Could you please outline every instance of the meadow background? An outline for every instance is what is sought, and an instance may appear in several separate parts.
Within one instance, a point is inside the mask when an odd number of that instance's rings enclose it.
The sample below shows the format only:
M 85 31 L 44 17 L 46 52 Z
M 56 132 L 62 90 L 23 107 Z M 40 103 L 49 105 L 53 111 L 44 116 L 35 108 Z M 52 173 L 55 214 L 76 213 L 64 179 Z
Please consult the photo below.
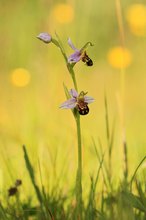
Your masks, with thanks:
M 125 51 L 121 49 L 122 41 L 118 22 L 116 1 L 88 0 L 81 1 L 73 0 L 64 1 L 38 0 L 5 1 L 0 0 L 0 27 L 1 31 L 0 38 L 1 45 L 0 56 L 0 178 L 0 186 L 1 198 L 7 194 L 7 190 L 18 178 L 23 181 L 22 192 L 25 200 L 31 193 L 31 184 L 23 157 L 22 144 L 26 146 L 37 176 L 38 185 L 41 184 L 38 160 L 41 168 L 42 180 L 47 192 L 54 187 L 60 188 L 65 194 L 75 183 L 77 164 L 77 154 L 76 131 L 74 119 L 70 110 L 60 110 L 59 105 L 66 99 L 63 88 L 63 82 L 70 90 L 73 86 L 62 56 L 53 44 L 45 45 L 35 37 L 41 32 L 47 32 L 54 36 L 56 31 L 60 38 L 69 56 L 72 52 L 67 43 L 67 37 L 71 38 L 77 48 L 81 48 L 86 42 L 91 41 L 95 46 L 88 49 L 88 54 L 94 62 L 93 68 L 88 67 L 82 62 L 78 63 L 75 67 L 79 90 L 88 91 L 89 95 L 95 98 L 95 102 L 90 107 L 90 113 L 86 116 L 81 117 L 81 123 L 83 142 L 83 190 L 86 194 L 87 187 L 90 183 L 90 176 L 94 176 L 99 165 L 93 142 L 97 144 L 97 149 L 101 152 L 99 140 L 102 144 L 103 151 L 107 151 L 107 141 L 104 98 L 106 93 L 108 108 L 110 133 L 114 124 L 114 137 L 112 157 L 112 180 L 116 185 L 122 179 L 124 162 L 123 149 L 123 131 L 124 129 L 127 144 L 129 173 L 132 174 L 140 161 L 145 156 L 146 142 L 146 62 L 146 8 L 145 1 L 121 0 L 122 18 L 123 23 Z M 144 171 L 145 163 L 139 171 L 140 176 Z M 107 160 L 107 153 L 104 160 Z

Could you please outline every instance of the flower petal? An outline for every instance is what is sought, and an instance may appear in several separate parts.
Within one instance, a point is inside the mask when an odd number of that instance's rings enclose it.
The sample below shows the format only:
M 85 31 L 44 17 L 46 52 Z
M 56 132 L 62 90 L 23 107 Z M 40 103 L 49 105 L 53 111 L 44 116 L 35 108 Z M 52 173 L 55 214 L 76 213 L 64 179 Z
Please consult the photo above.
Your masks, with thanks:
M 74 98 L 72 98 L 66 101 L 60 105 L 60 108 L 65 109 L 70 109 L 75 108 L 76 104 L 76 99 Z
M 76 50 L 75 52 L 68 57 L 68 62 L 71 63 L 76 63 L 80 61 L 82 57 L 82 52 L 81 54 L 80 50 Z
M 78 97 L 78 93 L 75 89 L 71 89 L 69 92 L 70 94 L 73 98 L 77 98 Z
M 47 33 L 41 33 L 36 37 L 41 40 L 45 43 L 50 43 L 51 41 L 51 35 Z
M 89 96 L 85 96 L 84 99 L 85 102 L 89 104 L 95 101 L 95 99 Z
M 68 43 L 71 48 L 76 51 L 77 49 L 72 42 L 70 38 L 68 38 Z

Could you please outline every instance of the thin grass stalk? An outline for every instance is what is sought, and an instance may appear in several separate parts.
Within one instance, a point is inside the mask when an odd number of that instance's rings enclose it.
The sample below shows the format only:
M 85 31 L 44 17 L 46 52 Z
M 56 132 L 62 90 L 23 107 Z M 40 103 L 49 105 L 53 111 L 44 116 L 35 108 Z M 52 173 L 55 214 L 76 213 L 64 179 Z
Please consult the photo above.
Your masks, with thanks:
M 0 155 L 1 153 L 1 158 L 2 158 L 6 167 L 7 171 L 8 172 L 12 183 L 14 182 L 14 177 L 12 169 L 12 165 L 9 160 L 8 161 L 5 155 L 7 154 L 7 152 L 5 147 L 5 145 L 3 149 L 5 149 L 5 154 L 4 152 L 1 148 Z
M 101 166 L 103 179 L 104 184 L 106 187 L 106 189 L 108 189 L 110 185 L 110 189 L 112 189 L 112 187 L 111 183 L 109 179 L 109 174 L 108 170 L 107 165 L 103 159 L 102 168 Z M 101 149 L 101 153 L 102 157 L 105 155 L 106 151 L 104 153 L 102 149 L 104 148 L 103 147 L 100 139 L 98 139 L 99 147 Z M 98 158 L 100 164 L 101 161 L 99 153 L 96 151 L 96 154 Z
M 108 105 L 107 101 L 106 92 L 104 97 L 105 111 L 105 115 L 106 131 L 107 142 L 108 150 L 108 169 L 106 168 L 108 180 L 111 188 L 112 189 L 111 179 L 112 175 L 112 152 L 113 148 L 114 136 L 115 124 L 115 120 L 113 123 L 112 127 L 112 131 L 110 132 L 109 118 Z
M 107 102 L 107 98 L 105 93 L 104 101 L 105 107 L 105 115 L 106 129 L 107 142 L 108 148 L 108 161 L 109 165 L 108 163 L 109 171 L 108 170 L 109 174 L 109 181 L 111 178 L 112 173 L 111 164 L 111 156 L 112 150 L 110 146 L 110 135 L 109 122 L 108 107 Z
M 146 159 L 146 156 L 144 156 L 144 157 L 138 165 L 134 172 L 134 174 L 133 174 L 131 179 L 130 182 L 130 191 L 132 191 L 132 184 L 138 170 L 142 164 Z
M 52 219 L 50 220 L 54 220 L 54 218 L 48 206 L 47 201 L 47 197 L 45 191 L 44 185 L 43 184 L 42 175 L 40 161 L 38 160 L 39 169 L 41 184 L 42 191 L 43 201 L 45 206 L 46 212 L 45 214 L 47 215 L 46 218 L 48 218 L 48 217 Z M 49 217 L 48 215 L 49 213 Z
M 23 149 L 25 162 L 29 175 L 33 186 L 36 193 L 37 198 L 41 206 L 42 206 L 42 202 L 43 202 L 41 193 L 36 183 L 34 172 L 32 165 L 28 156 L 28 154 L 25 146 L 23 144 Z
M 129 173 L 128 170 L 129 170 L 128 167 L 128 154 L 127 149 L 128 151 L 127 147 L 127 143 L 124 137 L 123 141 L 124 153 L 124 177 L 127 183 L 128 173 Z
M 124 108 L 125 90 L 125 74 L 126 72 L 124 67 L 122 65 L 121 70 L 120 78 L 121 86 L 121 118 L 122 134 L 122 138 L 124 137 L 125 137 L 124 120 Z M 125 35 L 123 22 L 122 11 L 121 4 L 121 0 L 115 0 L 116 9 L 117 17 L 118 24 L 120 37 L 121 45 L 124 50 L 125 47 Z M 123 148 L 124 160 L 124 177 L 127 181 L 128 175 L 128 161 L 127 152 L 128 152 L 127 148 L 127 144 L 124 138 L 122 141 Z M 123 59 L 122 62 L 124 59 L 124 57 L 121 58 Z
M 117 19 L 119 29 L 120 43 L 122 48 L 124 49 L 125 47 L 125 35 L 124 30 L 123 19 L 122 15 L 121 2 L 120 0 L 115 0 L 116 7 Z M 124 121 L 123 123 L 124 119 L 123 121 L 124 115 L 124 105 L 125 89 L 125 69 L 122 65 L 120 71 L 120 77 L 121 89 L 121 93 L 122 109 L 122 128 L 123 130 Z M 123 63 L 124 57 L 121 57 L 121 63 Z
M 1 203 L 0 204 L 0 212 L 1 216 L 0 217 L 3 217 L 3 220 L 7 220 L 8 218 L 6 214 L 6 211 L 3 207 Z
M 99 177 L 100 172 L 103 167 L 103 165 L 105 153 L 102 154 L 102 158 L 100 160 L 100 157 L 95 143 L 93 139 L 93 142 L 95 150 L 96 155 L 99 161 L 99 168 L 98 168 L 95 180 L 93 188 L 93 195 L 95 195 L 96 188 Z

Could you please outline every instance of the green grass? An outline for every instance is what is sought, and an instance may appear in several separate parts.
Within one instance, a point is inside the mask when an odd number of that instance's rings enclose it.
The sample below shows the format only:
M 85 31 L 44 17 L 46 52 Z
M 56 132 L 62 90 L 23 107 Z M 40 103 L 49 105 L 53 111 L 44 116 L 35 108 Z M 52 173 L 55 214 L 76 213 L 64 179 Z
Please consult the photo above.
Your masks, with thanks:
M 132 175 L 130 177 L 127 170 L 129 165 L 127 159 L 127 147 L 126 142 L 123 143 L 125 151 L 123 151 L 124 157 L 123 176 L 116 186 L 113 180 L 112 170 L 113 170 L 111 161 L 112 161 L 113 150 L 112 145 L 114 141 L 114 129 L 110 130 L 108 107 L 106 95 L 105 98 L 105 111 L 106 135 L 108 147 L 108 150 L 103 153 L 103 147 L 100 139 L 97 147 L 94 138 L 92 141 L 95 154 L 98 162 L 98 166 L 95 175 L 90 177 L 90 185 L 86 187 L 88 192 L 83 201 L 82 208 L 82 214 L 84 220 L 123 220 L 146 220 L 146 198 L 145 194 L 146 192 L 144 180 L 138 173 L 143 163 L 145 162 L 146 156 L 142 159 L 135 169 Z M 77 220 L 78 207 L 75 199 L 76 195 L 76 184 L 72 189 L 68 190 L 64 193 L 60 185 L 59 180 L 53 187 L 50 192 L 44 187 L 42 177 L 42 169 L 38 160 L 39 168 L 39 173 L 41 181 L 40 187 L 38 184 L 33 166 L 27 150 L 27 146 L 22 147 L 24 157 L 23 157 L 25 164 L 25 168 L 28 172 L 31 183 L 34 189 L 34 193 L 27 198 L 21 200 L 21 185 L 17 187 L 18 191 L 12 195 L 8 195 L 0 202 L 0 219 L 5 220 L 9 219 L 14 220 L 18 219 L 25 220 L 35 219 L 38 220 L 63 220 L 61 219 L 70 220 Z M 105 160 L 107 154 L 109 160 Z M 35 201 L 31 198 L 35 196 Z
M 107 99 L 105 94 L 105 117 L 107 146 L 107 150 L 103 151 L 102 141 L 99 139 L 98 146 L 94 139 L 91 140 L 98 164 L 95 175 L 91 175 L 89 178 L 90 184 L 86 186 L 87 195 L 84 198 L 82 206 L 82 214 L 84 220 L 124 220 L 142 220 L 146 219 L 146 198 L 145 194 L 146 192 L 144 179 L 138 173 L 146 158 L 146 156 L 139 162 L 130 176 L 128 171 L 127 148 L 126 141 L 122 143 L 124 148 L 123 173 L 122 178 L 119 179 L 117 185 L 113 177 L 112 171 L 114 168 L 112 164 L 112 160 L 114 151 L 113 145 L 115 136 L 114 129 L 110 129 L 110 125 Z M 0 207 L 0 219 L 5 220 L 18 220 L 16 219 L 27 220 L 33 219 L 40 220 L 63 220 L 61 219 L 70 220 L 78 220 L 77 215 L 78 209 L 76 201 L 76 184 L 64 192 L 64 189 L 60 187 L 59 179 L 53 186 L 50 191 L 43 185 L 42 174 L 42 168 L 38 160 L 39 173 L 41 184 L 38 183 L 33 165 L 27 150 L 27 146 L 22 146 L 23 155 L 23 159 L 25 163 L 25 168 L 28 173 L 27 179 L 28 177 L 34 190 L 30 195 L 24 198 L 20 195 L 25 193 L 23 188 L 23 179 L 22 182 L 22 186 L 17 187 L 17 192 L 12 195 L 5 194 L 5 197 L 1 200 Z M 46 176 L 47 179 L 50 176 Z M 24 180 L 27 177 L 23 177 Z
M 83 201 L 83 220 L 94 220 L 98 219 L 105 220 L 115 220 L 119 219 L 121 220 L 125 219 L 138 220 L 144 220 L 146 217 L 146 205 L 145 186 L 144 182 L 137 177 L 138 170 L 144 161 L 146 157 L 144 157 L 135 170 L 132 177 L 125 178 L 125 175 L 121 180 L 119 185 L 115 187 L 115 184 L 109 178 L 109 170 L 105 170 L 105 166 L 104 155 L 100 158 L 95 145 L 95 150 L 97 154 L 99 161 L 99 165 L 96 176 L 90 178 L 90 185 L 88 190 L 88 194 L 87 198 Z M 76 213 L 77 209 L 75 201 L 75 188 L 71 191 L 64 194 L 62 190 L 57 188 L 57 186 L 53 188 L 51 192 L 47 193 L 42 183 L 41 187 L 38 186 L 35 177 L 35 173 L 31 162 L 25 146 L 23 146 L 24 159 L 29 176 L 35 192 L 33 196 L 37 198 L 34 204 L 31 197 L 24 201 L 20 199 L 21 195 L 21 192 L 19 188 L 17 193 L 11 196 L 6 196 L 5 201 L 1 201 L 0 206 L 0 219 L 5 220 L 9 219 L 14 220 L 18 219 L 25 220 L 33 219 L 40 220 L 51 220 L 55 219 L 60 220 L 64 219 L 69 220 L 76 220 Z M 102 183 L 102 187 L 98 188 L 100 180 Z M 19 186 L 20 188 L 23 186 Z

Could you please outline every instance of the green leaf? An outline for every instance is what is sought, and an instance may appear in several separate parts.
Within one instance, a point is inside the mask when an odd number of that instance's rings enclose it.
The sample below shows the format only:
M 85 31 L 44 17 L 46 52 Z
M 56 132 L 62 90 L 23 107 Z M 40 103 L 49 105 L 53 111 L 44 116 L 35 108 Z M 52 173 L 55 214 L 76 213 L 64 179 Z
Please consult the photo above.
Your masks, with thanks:
M 41 193 L 36 183 L 35 178 L 34 171 L 29 158 L 28 155 L 27 151 L 25 146 L 23 145 L 24 158 L 25 160 L 26 167 L 28 171 L 31 181 L 36 193 L 38 200 L 42 206 L 42 198 Z
M 129 203 L 135 208 L 146 213 L 146 208 L 142 203 L 140 200 L 141 199 L 137 196 L 136 196 L 133 194 L 129 192 L 123 192 L 122 195 L 124 196 L 128 203 Z

